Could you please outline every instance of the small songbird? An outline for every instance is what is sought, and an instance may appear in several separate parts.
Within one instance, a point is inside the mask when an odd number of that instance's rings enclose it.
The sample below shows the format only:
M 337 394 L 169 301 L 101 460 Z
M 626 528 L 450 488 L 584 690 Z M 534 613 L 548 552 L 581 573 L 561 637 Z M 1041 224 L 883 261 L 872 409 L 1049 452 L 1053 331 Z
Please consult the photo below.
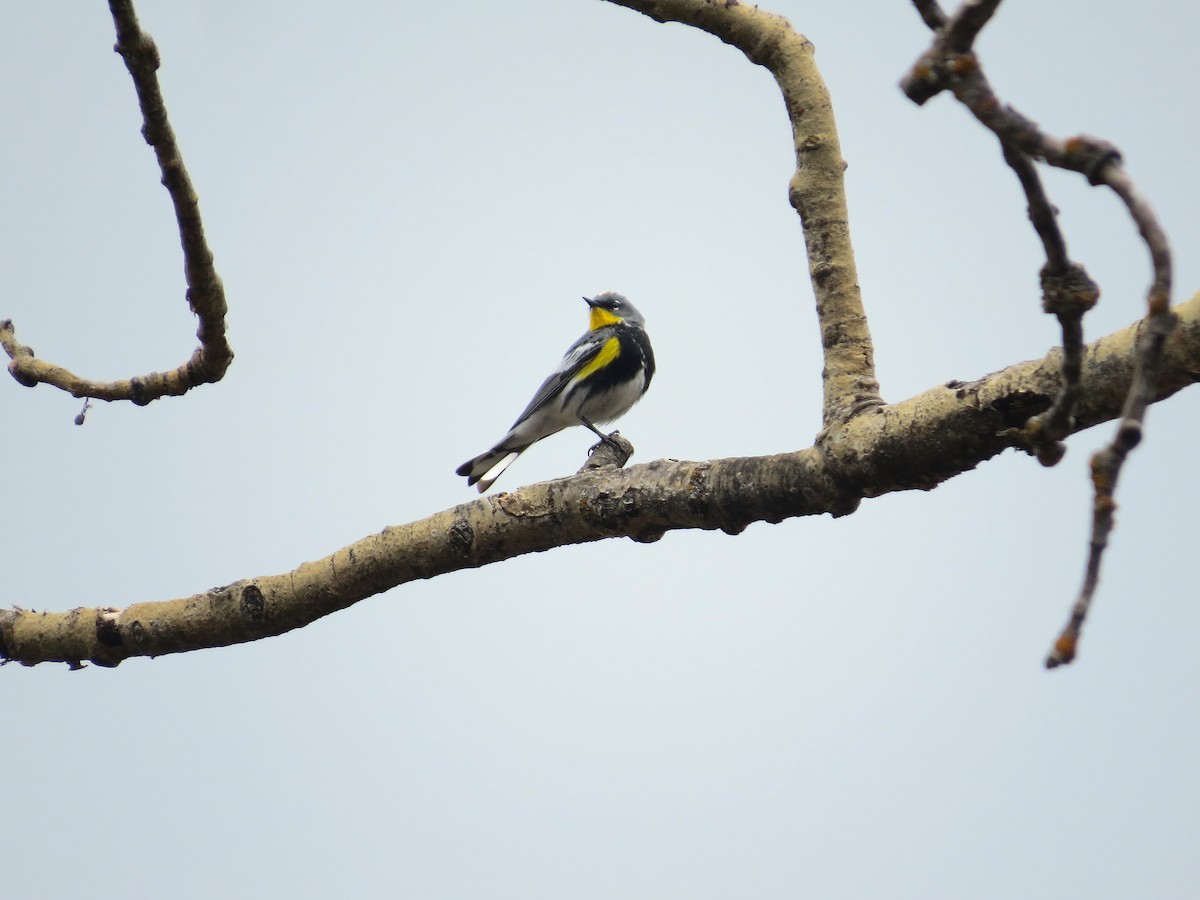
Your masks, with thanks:
M 590 329 L 568 349 L 555 371 L 543 383 L 506 435 L 492 448 L 458 467 L 456 474 L 467 477 L 469 485 L 478 484 L 478 491 L 484 492 L 521 453 L 541 439 L 574 425 L 583 425 L 604 440 L 608 437 L 596 428 L 596 423 L 612 422 L 626 412 L 645 394 L 655 370 L 654 356 L 641 313 L 623 296 L 608 290 L 592 298 L 583 298 L 590 307 Z

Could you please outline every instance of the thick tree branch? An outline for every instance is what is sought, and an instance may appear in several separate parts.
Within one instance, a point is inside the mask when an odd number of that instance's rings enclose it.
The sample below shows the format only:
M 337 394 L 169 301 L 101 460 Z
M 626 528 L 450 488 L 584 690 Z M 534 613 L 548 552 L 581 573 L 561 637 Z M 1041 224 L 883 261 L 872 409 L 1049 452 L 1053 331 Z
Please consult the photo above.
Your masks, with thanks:
M 695 462 L 662 460 L 618 471 L 605 469 L 484 497 L 406 525 L 389 528 L 288 573 L 252 578 L 182 599 L 134 604 L 123 609 L 83 607 L 59 614 L 16 609 L 0 612 L 0 657 L 29 665 L 49 661 L 114 665 L 132 656 L 154 656 L 246 642 L 284 633 L 398 585 L 561 546 L 624 536 L 652 542 L 669 530 L 699 528 L 738 533 L 750 523 L 825 513 L 840 515 L 852 513 L 862 499 L 902 490 L 930 489 L 1013 446 L 1012 430 L 1049 406 L 1061 383 L 1061 352 L 1056 349 L 1043 359 L 1021 363 L 972 382 L 949 382 L 899 404 L 877 408 L 826 431 L 820 444 L 801 451 L 770 456 Z M 1135 345 L 1146 329 L 1141 321 L 1086 347 L 1075 430 L 1117 417 L 1134 374 Z M 1166 341 L 1156 400 L 1200 379 L 1200 296 L 1177 309 L 1182 326 Z
M 173 370 L 107 382 L 89 380 L 35 356 L 32 349 L 19 343 L 11 320 L 0 321 L 0 344 L 10 358 L 9 371 L 20 384 L 31 387 L 45 382 L 79 397 L 107 400 L 129 400 L 141 406 L 161 397 L 182 395 L 199 384 L 220 381 L 234 357 L 225 335 L 226 306 L 223 285 L 213 265 L 213 256 L 206 241 L 197 198 L 184 164 L 168 117 L 156 74 L 160 61 L 154 41 L 140 29 L 131 0 L 109 0 L 117 35 L 115 51 L 121 55 L 133 80 L 143 117 L 143 136 L 155 151 L 164 184 L 173 204 L 181 238 L 189 306 L 199 319 L 197 335 L 200 343 L 188 361 Z
M 872 341 L 862 301 L 850 235 L 843 175 L 845 169 L 829 94 L 814 61 L 814 47 L 783 18 L 747 3 L 700 0 L 609 0 L 661 22 L 677 22 L 704 30 L 742 51 L 750 61 L 769 70 L 780 87 L 792 128 L 797 168 L 790 182 L 790 202 L 801 216 L 824 353 L 824 390 L 823 419 L 826 427 L 882 402 L 875 373 Z

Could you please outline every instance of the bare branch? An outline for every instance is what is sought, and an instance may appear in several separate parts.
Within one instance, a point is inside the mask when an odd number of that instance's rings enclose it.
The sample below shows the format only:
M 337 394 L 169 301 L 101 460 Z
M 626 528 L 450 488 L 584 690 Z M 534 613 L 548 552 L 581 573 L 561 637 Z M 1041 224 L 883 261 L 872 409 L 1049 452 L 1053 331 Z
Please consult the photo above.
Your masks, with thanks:
M 11 320 L 0 321 L 0 344 L 11 359 L 8 369 L 18 383 L 31 387 L 45 382 L 79 397 L 107 400 L 129 400 L 140 406 L 164 396 L 180 396 L 197 385 L 221 380 L 234 356 L 225 336 L 226 305 L 223 287 L 213 265 L 213 257 L 205 238 L 197 197 L 184 165 L 168 116 L 156 74 L 160 61 L 154 41 L 140 29 L 131 0 L 109 0 L 117 35 L 115 51 L 121 55 L 132 77 L 143 116 L 143 136 L 155 151 L 162 177 L 174 207 L 182 245 L 189 306 L 199 319 L 197 335 L 200 344 L 187 362 L 173 370 L 108 382 L 89 380 L 35 356 L 31 348 L 18 343 Z
M 1114 496 L 1121 469 L 1128 454 L 1141 440 L 1146 409 L 1154 399 L 1165 348 L 1181 317 L 1167 306 L 1171 283 L 1171 264 L 1169 248 L 1155 217 L 1123 171 L 1119 169 L 1108 174 L 1109 182 L 1135 214 L 1139 229 L 1151 252 L 1155 273 L 1155 282 L 1151 289 L 1148 302 L 1150 310 L 1141 327 L 1136 357 L 1136 364 L 1116 435 L 1108 446 L 1093 455 L 1091 462 L 1094 495 L 1092 532 L 1083 586 L 1065 627 L 1056 640 L 1045 662 L 1048 669 L 1073 662 L 1077 652 L 1079 639 L 1097 586 L 1101 561 L 1114 521 L 1116 506 Z
M 797 167 L 791 180 L 789 197 L 802 222 L 824 353 L 824 423 L 826 427 L 882 403 L 874 369 L 873 347 L 861 296 L 849 230 L 843 175 L 845 169 L 829 94 L 814 63 L 814 47 L 807 39 L 793 30 L 788 20 L 747 3 L 714 3 L 703 0 L 609 0 L 663 22 L 674 21 L 704 30 L 742 51 L 751 62 L 769 69 L 780 87 L 792 127 Z
M 1084 314 L 1094 306 L 1099 296 L 1099 289 L 1080 264 L 1069 263 L 1066 270 L 1052 275 L 1050 263 L 1043 267 L 1041 277 L 1044 312 L 1055 314 L 1060 323 L 1063 341 L 1063 384 L 1051 408 L 1027 422 L 1021 432 L 1022 439 L 1043 465 L 1052 466 L 1061 460 L 1066 450 L 1062 441 L 1071 431 L 1070 423 L 1074 406 L 1080 395 L 1080 376 L 1084 346 L 1082 322 Z
M 1000 0 L 964 0 L 958 11 L 944 25 L 944 35 L 947 48 L 952 52 L 965 53 L 971 49 L 977 36 L 993 15 L 1000 4 Z
M 1056 465 L 1066 453 L 1062 438 L 1068 435 L 1071 412 L 1080 390 L 1078 382 L 1083 348 L 1082 318 L 1099 298 L 1099 289 L 1082 265 L 1069 260 L 1066 243 L 1057 224 L 1057 211 L 1047 197 L 1036 169 L 1028 155 L 991 124 L 985 123 L 998 135 L 1006 163 L 1013 169 L 1027 198 L 1029 218 L 1043 245 L 1047 261 L 1041 272 L 1043 310 L 1058 317 L 1063 337 L 1063 384 L 1051 408 L 1026 422 L 1020 437 L 1043 465 Z M 934 94 L 925 92 L 939 84 L 952 86 L 953 76 L 938 77 L 935 72 L 958 65 L 977 82 L 970 93 L 971 100 L 979 105 L 978 115 L 1000 105 L 973 56 L 955 57 L 959 54 L 969 54 L 977 35 L 998 7 L 999 2 L 965 2 L 952 19 L 947 19 L 938 5 L 913 0 L 924 20 L 937 34 L 933 47 L 926 53 L 905 82 L 905 90 L 919 103 Z M 1035 130 L 1037 126 L 1020 120 Z
M 1057 211 L 1046 196 L 1037 170 L 1025 152 L 996 131 L 1007 164 L 1014 170 L 1026 195 L 1030 220 L 1042 242 L 1047 261 L 1041 272 L 1043 310 L 1057 316 L 1063 333 L 1063 385 L 1050 409 L 1026 423 L 1021 437 L 1043 465 L 1054 465 L 1063 458 L 1071 411 L 1079 392 L 1078 380 L 1083 346 L 1082 316 L 1095 305 L 1100 291 L 1082 265 L 1069 260 L 1065 241 L 1057 224 Z M 956 54 L 968 54 L 979 32 L 999 6 L 998 2 L 965 2 L 952 19 L 947 19 L 936 2 L 913 1 L 925 22 L 938 33 L 935 44 L 910 75 L 905 89 L 920 102 L 928 98 L 923 92 L 940 82 L 932 73 Z M 982 109 L 1000 105 L 972 56 L 970 65 L 963 65 L 980 82 L 971 93 Z
M 1046 196 L 1036 168 L 1030 159 L 1010 145 L 1001 141 L 1005 160 L 1018 177 L 1027 198 L 1029 218 L 1043 244 L 1047 261 L 1040 273 L 1043 310 L 1058 317 L 1063 337 L 1063 385 L 1050 409 L 1027 422 L 1021 434 L 1042 465 L 1053 466 L 1063 458 L 1066 449 L 1061 440 L 1068 435 L 1071 411 L 1079 393 L 1079 378 L 1083 349 L 1082 317 L 1096 304 L 1101 292 L 1082 265 L 1069 260 L 1065 241 L 1057 224 L 1057 211 Z
M 1071 264 L 1067 254 L 1066 244 L 1057 223 L 1057 211 L 1046 195 L 1036 168 L 1028 158 L 1009 145 L 1002 144 L 1005 161 L 1014 171 L 1027 198 L 1029 218 L 1042 243 L 1047 260 L 1046 267 L 1048 272 L 1058 275 L 1066 271 Z
M 914 5 L 925 24 L 932 30 L 937 30 L 946 24 L 947 19 L 937 0 L 913 0 Z
M 0 610 L 0 657 L 29 665 L 49 661 L 114 665 L 132 656 L 153 656 L 257 640 L 298 628 L 367 597 L 405 583 L 556 547 L 624 536 L 652 542 L 669 530 L 699 528 L 737 533 L 754 521 L 778 522 L 793 516 L 852 513 L 862 499 L 901 490 L 930 489 L 1014 445 L 1007 431 L 1049 406 L 1060 385 L 1061 352 L 1055 349 L 1045 359 L 1021 363 L 973 382 L 950 382 L 896 405 L 874 409 L 830 430 L 820 447 L 770 456 L 696 462 L 663 460 L 618 471 L 604 469 L 480 498 L 410 524 L 392 527 L 288 573 L 247 579 L 183 599 L 135 604 L 122 609 L 82 607 L 65 613 Z M 1077 430 L 1117 417 L 1133 375 L 1134 343 L 1143 327 L 1140 323 L 1097 341 L 1086 349 L 1081 396 L 1073 424 Z M 1200 379 L 1200 297 L 1199 293 L 1178 310 L 1183 325 L 1165 341 L 1162 371 L 1152 397 L 1158 400 Z
M 1172 283 L 1170 248 L 1156 216 L 1122 167 L 1120 152 L 1107 142 L 1086 135 L 1059 140 L 1043 134 L 1036 124 L 997 99 L 972 50 L 974 39 L 999 5 L 999 0 L 966 0 L 949 20 L 937 27 L 934 42 L 901 83 L 907 95 L 920 105 L 946 88 L 1001 140 L 1006 159 L 1014 167 L 1030 200 L 1030 215 L 1047 250 L 1048 263 L 1042 274 L 1043 307 L 1058 316 L 1064 335 L 1064 383 L 1052 409 L 1026 423 L 1023 436 L 1044 464 L 1054 465 L 1065 451 L 1059 440 L 1069 432 L 1071 410 L 1079 395 L 1078 373 L 1083 338 L 1081 320 L 1098 298 L 1098 289 L 1080 266 L 1067 261 L 1062 236 L 1044 229 L 1053 219 L 1052 209 L 1035 210 L 1041 190 L 1031 166 L 1019 159 L 1023 155 L 1084 174 L 1093 185 L 1107 185 L 1121 198 L 1148 249 L 1153 272 L 1143 339 L 1138 342 L 1136 371 L 1123 409 L 1121 425 L 1110 446 L 1093 457 L 1092 468 L 1095 491 L 1092 534 L 1084 583 L 1069 620 L 1045 663 L 1051 668 L 1071 661 L 1075 657 L 1079 635 L 1098 581 L 1100 562 L 1112 527 L 1115 508 L 1113 493 L 1125 457 L 1140 441 L 1145 411 L 1154 386 L 1163 346 L 1176 321 L 1169 308 Z M 914 0 L 927 23 L 937 20 L 926 5 Z

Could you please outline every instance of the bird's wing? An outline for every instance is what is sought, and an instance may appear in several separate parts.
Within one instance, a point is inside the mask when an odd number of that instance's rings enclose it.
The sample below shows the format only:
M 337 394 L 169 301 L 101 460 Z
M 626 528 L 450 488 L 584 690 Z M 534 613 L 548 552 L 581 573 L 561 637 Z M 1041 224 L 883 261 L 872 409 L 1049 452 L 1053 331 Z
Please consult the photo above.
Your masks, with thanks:
M 567 351 L 556 370 L 541 385 L 528 405 L 514 423 L 513 427 L 544 406 L 550 400 L 559 394 L 580 371 L 599 354 L 606 341 L 607 335 L 601 336 L 594 332 L 588 332 L 573 344 Z

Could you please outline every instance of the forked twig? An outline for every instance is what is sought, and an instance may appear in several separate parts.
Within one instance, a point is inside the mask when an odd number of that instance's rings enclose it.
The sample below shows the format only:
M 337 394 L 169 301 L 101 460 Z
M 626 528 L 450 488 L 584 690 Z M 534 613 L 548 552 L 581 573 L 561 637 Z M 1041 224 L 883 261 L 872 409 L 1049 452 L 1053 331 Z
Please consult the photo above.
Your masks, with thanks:
M 1093 185 L 1107 185 L 1120 197 L 1150 252 L 1153 276 L 1147 300 L 1148 311 L 1138 345 L 1134 379 L 1129 390 L 1116 436 L 1108 447 L 1094 455 L 1091 464 L 1095 495 L 1089 556 L 1083 586 L 1068 622 L 1045 662 L 1050 668 L 1073 661 L 1080 633 L 1097 585 L 1101 559 L 1114 522 L 1114 491 L 1125 457 L 1141 439 L 1145 411 L 1154 391 L 1163 347 L 1176 322 L 1170 307 L 1172 253 L 1156 216 L 1124 170 L 1119 152 L 1111 144 L 1085 135 L 1059 140 L 1044 134 L 1036 124 L 996 98 L 972 49 L 975 38 L 999 6 L 1000 0 L 967 0 L 948 18 L 935 0 L 912 0 L 920 16 L 935 33 L 933 44 L 901 82 L 906 94 L 920 105 L 947 88 L 1000 140 L 1007 160 L 1019 177 L 1029 202 L 1030 217 L 1046 249 L 1047 263 L 1042 272 L 1043 308 L 1058 317 L 1063 331 L 1063 384 L 1052 408 L 1028 421 L 1021 434 L 1044 464 L 1053 465 L 1063 454 L 1061 439 L 1070 433 L 1071 410 L 1078 397 L 1083 348 L 1082 317 L 1097 301 L 1100 292 L 1081 266 L 1071 262 L 1030 159 L 1083 173 Z

